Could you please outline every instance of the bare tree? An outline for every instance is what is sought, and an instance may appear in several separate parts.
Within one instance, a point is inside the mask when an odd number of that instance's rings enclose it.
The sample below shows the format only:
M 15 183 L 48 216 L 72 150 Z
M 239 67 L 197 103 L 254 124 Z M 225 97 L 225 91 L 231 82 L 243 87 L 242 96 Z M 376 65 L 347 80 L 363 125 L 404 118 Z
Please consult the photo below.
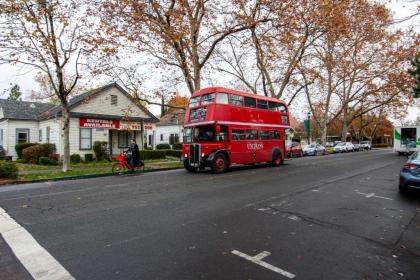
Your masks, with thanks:
M 70 113 L 68 106 L 68 98 L 76 87 L 80 78 L 80 66 L 82 58 L 85 53 L 84 45 L 86 36 L 86 31 L 83 12 L 84 2 L 74 0 L 52 0 L 30 1 L 18 0 L 14 1 L 3 1 L 0 5 L 1 16 L 0 21 L 0 63 L 15 64 L 21 64 L 36 69 L 46 76 L 51 87 L 61 106 L 63 116 L 62 121 L 64 155 L 63 156 L 63 172 L 71 169 L 70 161 L 69 128 Z

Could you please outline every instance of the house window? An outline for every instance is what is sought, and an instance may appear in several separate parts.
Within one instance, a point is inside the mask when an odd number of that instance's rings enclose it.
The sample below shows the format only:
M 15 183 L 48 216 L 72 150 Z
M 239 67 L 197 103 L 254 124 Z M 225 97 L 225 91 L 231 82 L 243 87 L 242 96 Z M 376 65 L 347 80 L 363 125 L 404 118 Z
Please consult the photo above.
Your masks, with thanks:
M 179 143 L 179 135 L 177 134 L 170 134 L 169 143 L 171 145 Z
M 90 128 L 80 128 L 79 139 L 79 150 L 91 150 L 92 148 L 92 129 Z
M 117 95 L 110 95 L 111 99 L 111 105 L 117 106 L 118 104 L 118 99 Z
M 16 143 L 19 144 L 25 143 L 29 143 L 30 135 L 30 130 L 28 129 L 16 129 Z
M 39 132 L 39 142 L 42 142 L 42 129 L 40 129 Z
M 163 141 L 163 134 L 160 134 L 160 141 Z
M 128 131 L 118 131 L 118 148 L 128 148 L 129 144 L 129 140 L 130 136 Z
M 149 141 L 148 142 L 149 146 L 153 146 L 153 135 L 149 135 L 148 139 Z
M 0 129 L 0 145 L 4 146 L 3 145 L 3 136 L 4 138 L 3 133 L 3 129 Z
M 46 127 L 46 143 L 50 143 L 50 127 L 48 127 L 50 126 Z

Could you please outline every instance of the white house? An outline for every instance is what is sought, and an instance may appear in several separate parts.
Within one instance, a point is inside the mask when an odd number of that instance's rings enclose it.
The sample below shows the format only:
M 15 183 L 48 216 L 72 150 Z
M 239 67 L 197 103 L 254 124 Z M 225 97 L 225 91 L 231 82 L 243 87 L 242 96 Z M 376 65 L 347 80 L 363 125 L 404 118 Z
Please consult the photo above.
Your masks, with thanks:
M 177 110 L 171 110 L 161 117 L 159 121 L 156 125 L 156 144 L 167 143 L 171 145 L 178 143 L 182 143 L 183 127 L 185 115 L 185 110 L 179 109 Z
M 87 92 L 73 98 L 69 101 L 70 115 L 70 154 L 93 154 L 92 146 L 95 141 L 107 141 L 110 155 L 116 155 L 128 147 L 131 138 L 135 138 L 140 147 L 143 142 L 147 145 L 154 146 L 153 139 L 155 134 L 157 118 L 144 107 L 140 105 L 121 87 L 117 83 L 113 83 Z M 0 143 L 7 151 L 7 155 L 16 158 L 15 145 L 19 143 L 31 142 L 36 143 L 55 143 L 58 154 L 63 155 L 62 113 L 60 106 L 52 104 L 0 99 Z M 141 130 L 143 126 L 144 140 L 141 139 Z

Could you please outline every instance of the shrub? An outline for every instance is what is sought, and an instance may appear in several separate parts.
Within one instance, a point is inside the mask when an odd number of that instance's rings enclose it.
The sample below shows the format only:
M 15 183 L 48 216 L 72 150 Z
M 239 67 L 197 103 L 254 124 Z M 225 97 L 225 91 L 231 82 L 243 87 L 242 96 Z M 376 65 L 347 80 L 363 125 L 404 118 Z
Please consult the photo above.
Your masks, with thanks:
M 172 149 L 175 150 L 182 150 L 182 143 L 176 143 L 172 145 Z
M 97 161 L 101 161 L 110 158 L 108 157 L 107 142 L 105 141 L 95 141 L 93 145 L 94 154 Z
M 166 150 L 166 156 L 170 156 L 180 158 L 182 154 L 182 151 L 180 150 Z
M 92 162 L 93 160 L 93 154 L 85 154 L 84 156 L 85 162 Z
M 76 164 L 81 162 L 81 156 L 78 154 L 72 154 L 70 157 L 70 159 L 71 163 L 75 163 Z
M 378 144 L 373 144 L 372 147 L 377 148 L 386 148 L 390 146 L 390 145 L 385 143 L 382 143 Z
M 15 145 L 15 150 L 17 154 L 18 158 L 18 159 L 22 159 L 22 156 L 23 150 L 27 148 L 38 144 L 36 143 L 23 143 Z
M 48 157 L 43 157 L 43 156 L 39 158 L 39 164 L 42 165 L 57 165 L 58 163 L 58 162 Z
M 53 153 L 49 155 L 49 157 L 50 159 L 55 161 L 58 162 L 60 161 L 60 155 L 55 153 Z
M 170 145 L 167 143 L 163 143 L 156 145 L 156 149 L 158 150 L 162 150 L 171 149 Z
M 14 162 L 7 161 L 0 161 L 0 178 L 17 178 L 18 174 L 18 169 Z
M 22 152 L 22 157 L 25 162 L 33 163 L 37 164 L 39 162 L 39 158 L 42 157 L 48 157 L 55 152 L 55 144 L 51 144 L 45 143 L 47 144 L 37 144 L 24 149 Z
M 166 155 L 166 150 L 142 150 L 144 151 L 140 151 L 140 159 L 164 159 Z

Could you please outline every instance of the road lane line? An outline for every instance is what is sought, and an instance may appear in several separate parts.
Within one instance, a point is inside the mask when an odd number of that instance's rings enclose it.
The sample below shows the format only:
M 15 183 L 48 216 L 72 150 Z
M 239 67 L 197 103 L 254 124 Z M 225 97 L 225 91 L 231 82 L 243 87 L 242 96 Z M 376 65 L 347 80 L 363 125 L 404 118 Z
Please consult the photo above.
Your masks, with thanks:
M 356 193 L 363 195 L 367 198 L 371 198 L 371 197 L 384 199 L 389 200 L 394 200 L 391 198 L 385 197 L 376 195 L 375 193 L 363 193 L 356 190 Z
M 61 264 L 38 243 L 31 235 L 28 231 L 21 226 L 12 218 L 8 215 L 4 209 L 0 207 L 0 233 L 15 255 L 26 269 L 32 276 L 35 280 L 73 280 L 74 278 Z
M 239 251 L 235 250 L 234 250 L 230 252 L 232 253 L 247 260 L 273 271 L 286 277 L 290 279 L 293 279 L 296 275 L 293 274 L 287 271 L 283 270 L 268 263 L 261 260 L 271 254 L 270 252 L 266 251 L 264 251 L 260 253 L 253 257 Z

